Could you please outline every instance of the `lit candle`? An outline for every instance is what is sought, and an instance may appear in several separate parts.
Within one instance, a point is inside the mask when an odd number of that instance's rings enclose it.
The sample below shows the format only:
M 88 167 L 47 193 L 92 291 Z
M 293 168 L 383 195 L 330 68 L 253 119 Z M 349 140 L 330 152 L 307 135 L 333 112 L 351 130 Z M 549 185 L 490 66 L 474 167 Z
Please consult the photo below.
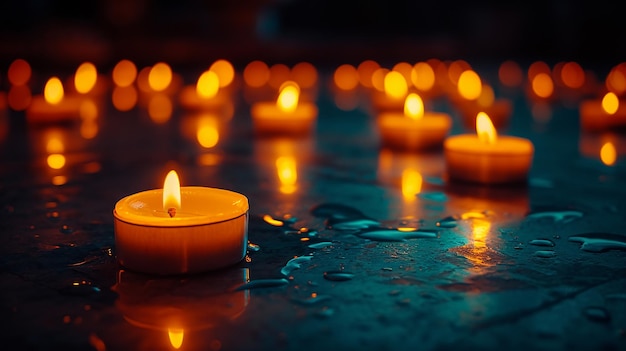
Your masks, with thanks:
M 237 263 L 244 257 L 247 247 L 248 201 L 245 195 L 222 189 L 194 186 L 181 187 L 175 171 L 170 171 L 166 178 L 163 189 L 149 190 L 130 195 L 118 201 L 114 209 L 117 258 L 121 265 L 130 270 L 161 275 L 195 273 L 216 269 Z
M 486 184 L 523 183 L 527 180 L 527 176 L 532 163 L 534 148 L 532 142 L 527 139 L 510 136 L 498 136 L 496 131 L 487 114 L 480 112 L 476 119 L 476 126 L 477 134 L 473 135 L 466 134 L 448 137 L 444 143 L 444 151 L 448 176 L 451 180 L 455 180 Z
M 401 73 L 394 71 L 390 71 L 385 74 L 382 83 L 382 91 L 374 90 L 372 93 L 371 99 L 374 109 L 378 111 L 401 110 L 403 109 L 405 99 L 408 93 L 408 88 L 407 81 Z
M 279 95 L 276 102 L 259 102 L 252 105 L 251 110 L 251 114 L 254 128 L 257 133 L 280 134 L 298 134 L 307 133 L 311 131 L 317 118 L 318 108 L 314 103 L 299 101 L 300 95 L 300 90 L 298 84 L 292 81 L 288 81 L 281 86 Z
M 451 127 L 452 123 L 450 116 L 444 113 L 428 112 L 424 112 L 424 105 L 422 99 L 416 93 L 411 93 L 406 97 L 403 113 L 391 112 L 385 112 L 380 114 L 377 120 L 378 127 L 383 145 L 391 148 L 417 151 L 436 148 L 441 146 Z
M 179 100 L 181 107 L 187 110 L 215 110 L 223 108 L 224 106 L 229 100 L 225 90 L 220 89 L 220 82 L 217 73 L 210 70 L 207 70 L 200 75 L 195 85 L 196 86 L 185 86 L 181 91 L 179 95 Z
M 65 96 L 63 85 L 61 81 L 58 77 L 51 77 L 45 85 L 43 95 L 33 97 L 30 105 L 26 111 L 26 117 L 29 122 L 36 123 L 43 123 L 66 122 L 74 120 L 78 120 L 82 97 L 75 95 Z
M 621 103 L 616 94 L 612 92 L 608 92 L 599 100 L 588 100 L 582 101 L 579 107 L 580 121 L 581 126 L 584 130 L 591 131 L 600 131 L 615 128 L 626 127 L 626 104 Z

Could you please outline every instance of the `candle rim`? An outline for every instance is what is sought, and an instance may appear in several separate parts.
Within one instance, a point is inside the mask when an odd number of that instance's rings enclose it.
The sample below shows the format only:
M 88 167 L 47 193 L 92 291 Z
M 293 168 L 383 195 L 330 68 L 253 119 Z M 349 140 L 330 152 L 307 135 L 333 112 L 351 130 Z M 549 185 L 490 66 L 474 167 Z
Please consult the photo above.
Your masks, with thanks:
M 479 154 L 492 157 L 508 157 L 532 155 L 534 152 L 534 145 L 530 139 L 515 136 L 505 135 L 500 135 L 494 144 L 485 144 L 479 140 L 478 135 L 472 134 L 459 134 L 450 136 L 444 141 L 444 149 L 448 152 L 452 152 L 473 155 Z M 514 149 L 504 148 L 501 145 L 511 143 L 522 146 Z M 459 140 L 464 140 L 462 139 L 475 141 L 475 143 L 468 144 L 464 143 L 455 145 L 449 145 L 452 143 L 459 143 Z

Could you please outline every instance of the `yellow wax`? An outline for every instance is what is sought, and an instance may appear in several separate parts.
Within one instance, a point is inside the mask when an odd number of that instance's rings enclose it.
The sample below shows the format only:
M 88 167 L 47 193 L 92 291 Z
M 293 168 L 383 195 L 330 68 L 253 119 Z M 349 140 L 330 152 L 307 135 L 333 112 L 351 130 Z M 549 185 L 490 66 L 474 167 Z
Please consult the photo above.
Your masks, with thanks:
M 621 101 L 617 110 L 613 115 L 607 113 L 602 107 L 602 103 L 601 98 L 597 100 L 586 100 L 581 102 L 579 107 L 580 121 L 581 126 L 584 130 L 591 131 L 600 131 L 615 128 L 621 128 L 626 127 L 626 101 Z
M 316 104 L 305 102 L 299 102 L 295 110 L 291 111 L 286 111 L 279 108 L 275 102 L 260 102 L 252 105 L 251 112 L 255 132 L 265 134 L 298 134 L 307 133 L 311 131 L 317 118 L 318 110 Z
M 37 96 L 33 97 L 31 103 L 26 111 L 26 117 L 29 122 L 34 123 L 47 123 L 66 122 L 76 120 L 79 118 L 80 108 L 83 98 L 76 95 L 72 95 L 68 96 L 65 96 L 59 103 L 55 104 L 48 103 L 43 96 Z
M 118 201 L 114 208 L 116 252 L 118 260 L 122 266 L 134 271 L 163 275 L 201 272 L 223 267 L 239 262 L 244 257 L 247 245 L 248 201 L 244 195 L 227 190 L 204 187 L 181 187 L 181 205 L 172 219 L 162 205 L 162 189 L 150 190 L 130 195 Z
M 444 143 L 444 152 L 448 176 L 451 180 L 455 180 L 486 184 L 522 183 L 527 181 L 528 172 L 531 166 L 534 152 L 534 145 L 527 139 L 510 136 L 499 136 L 494 144 L 488 144 L 480 141 L 477 135 L 466 134 L 448 137 Z
M 208 110 L 219 109 L 223 107 L 228 101 L 224 91 L 220 90 L 215 96 L 209 98 L 205 98 L 199 95 L 198 94 L 195 86 L 185 86 L 181 91 L 179 95 L 179 101 L 181 107 L 187 110 Z
M 447 136 L 452 124 L 450 116 L 444 113 L 426 112 L 422 119 L 413 119 L 408 117 L 401 113 L 386 112 L 379 115 L 377 122 L 382 145 L 390 148 L 416 151 L 421 150 L 426 150 L 441 147 L 446 136 Z

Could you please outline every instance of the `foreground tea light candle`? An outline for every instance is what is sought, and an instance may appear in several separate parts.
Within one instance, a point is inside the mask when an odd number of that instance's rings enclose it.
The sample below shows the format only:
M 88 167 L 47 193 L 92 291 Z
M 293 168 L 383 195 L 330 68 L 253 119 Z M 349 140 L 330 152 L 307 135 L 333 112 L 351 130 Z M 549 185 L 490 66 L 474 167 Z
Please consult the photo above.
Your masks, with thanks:
M 31 103 L 26 111 L 26 117 L 29 122 L 36 123 L 45 123 L 66 122 L 78 119 L 82 98 L 77 95 L 66 96 L 61 80 L 57 77 L 51 77 L 45 85 L 43 95 L 33 97 Z
M 288 81 L 282 85 L 276 102 L 259 102 L 252 105 L 251 110 L 251 114 L 253 122 L 253 126 L 256 133 L 265 134 L 301 134 L 308 133 L 313 129 L 318 113 L 318 109 L 315 104 L 308 102 L 300 101 L 300 90 L 298 84 L 292 81 Z
M 620 101 L 616 94 L 612 92 L 607 92 L 602 99 L 594 100 L 588 100 L 582 101 L 579 107 L 580 121 L 581 126 L 584 130 L 591 131 L 596 131 L 609 130 L 615 128 L 621 128 L 626 127 L 626 105 Z
M 404 108 L 404 112 L 384 112 L 379 115 L 377 121 L 379 131 L 382 145 L 394 149 L 400 149 L 414 151 L 433 149 L 440 148 L 452 125 L 452 121 L 449 115 L 444 113 L 428 112 L 424 112 L 424 105 L 422 100 L 419 95 L 412 93 L 406 97 Z
M 194 186 L 181 187 L 175 171 L 170 171 L 166 178 L 163 189 L 148 190 L 124 197 L 116 203 L 114 211 L 115 238 L 117 258 L 121 265 L 130 270 L 152 274 L 165 275 L 199 273 L 232 265 L 242 260 L 245 255 L 247 246 L 248 200 L 244 195 L 224 189 Z
M 528 139 L 510 136 L 498 136 L 496 131 L 487 114 L 480 112 L 476 119 L 476 135 L 467 134 L 448 137 L 444 143 L 444 150 L 447 173 L 450 180 L 487 184 L 526 183 L 534 152 L 534 146 Z

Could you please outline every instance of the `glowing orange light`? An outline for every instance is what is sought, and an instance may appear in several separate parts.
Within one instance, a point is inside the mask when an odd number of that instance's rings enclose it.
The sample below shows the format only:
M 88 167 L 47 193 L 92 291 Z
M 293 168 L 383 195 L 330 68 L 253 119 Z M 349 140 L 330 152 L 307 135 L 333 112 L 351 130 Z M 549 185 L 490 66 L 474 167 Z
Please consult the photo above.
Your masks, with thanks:
M 408 86 L 412 85 L 411 77 L 413 68 L 413 66 L 407 62 L 398 62 L 392 67 L 392 71 L 395 71 L 400 73 L 404 77 L 406 82 Z
M 283 156 L 276 159 L 276 168 L 278 177 L 281 184 L 279 191 L 284 194 L 290 194 L 294 193 L 296 189 L 297 175 L 297 166 L 295 158 L 290 156 Z
M 505 60 L 499 67 L 498 76 L 503 85 L 510 87 L 517 87 L 521 85 L 523 80 L 523 72 L 520 66 L 517 62 L 510 60 Z
M 96 68 L 94 64 L 90 62 L 83 62 L 77 69 L 74 76 L 74 84 L 77 92 L 83 94 L 87 93 L 92 90 L 95 85 L 97 81 L 97 77 L 98 73 Z
M 98 111 L 97 106 L 93 100 L 87 99 L 82 102 L 79 109 L 79 114 L 82 120 L 80 131 L 81 136 L 86 139 L 92 139 L 97 135 L 98 131 L 98 125 L 96 121 L 98 116 Z
M 609 166 L 613 166 L 615 163 L 617 158 L 617 154 L 616 149 L 613 143 L 611 142 L 605 142 L 601 148 L 600 152 L 600 156 L 601 160 L 605 165 Z
M 621 64 L 612 68 L 606 78 L 605 84 L 608 90 L 614 92 L 619 95 L 623 94 L 626 90 L 626 64 Z
M 283 226 L 284 224 L 284 222 L 273 218 L 272 216 L 268 215 L 264 215 L 263 218 L 264 221 L 269 224 L 275 226 Z
M 435 83 L 435 73 L 432 67 L 426 62 L 418 62 L 412 68 L 410 77 L 413 84 L 416 88 L 422 91 L 428 91 L 432 89 Z
M 495 128 L 492 122 L 487 114 L 483 112 L 478 112 L 476 119 L 476 128 L 478 137 L 481 142 L 489 144 L 494 144 L 497 139 L 497 133 Z
M 133 62 L 129 60 L 123 59 L 118 62 L 114 67 L 112 74 L 112 78 L 115 84 L 120 87 L 125 87 L 129 86 L 134 83 L 134 82 L 137 77 L 137 67 Z
M 381 68 L 377 69 L 372 75 L 371 80 L 372 87 L 374 87 L 377 91 L 384 92 L 385 90 L 385 78 L 389 70 L 381 67 Z
M 179 178 L 175 170 L 170 170 L 167 175 L 164 181 L 163 192 L 163 209 L 166 211 L 172 208 L 180 209 L 181 205 L 181 196 L 180 183 Z
M 172 79 L 172 72 L 171 68 L 167 63 L 163 62 L 159 62 L 152 67 L 149 72 L 148 77 L 148 82 L 151 89 L 155 91 L 163 91 L 168 88 L 171 83 Z
M 292 80 L 299 84 L 301 88 L 305 89 L 313 87 L 317 82 L 318 78 L 318 74 L 317 70 L 314 65 L 308 62 L 300 62 L 292 67 L 291 74 Z
M 474 219 L 472 222 L 472 228 L 473 244 L 474 248 L 484 249 L 487 248 L 486 241 L 489 232 L 491 228 L 491 223 L 484 219 Z
M 173 348 L 178 349 L 182 346 L 183 341 L 184 337 L 184 329 L 170 328 L 168 328 L 168 334 L 170 342 Z
M 214 71 L 208 70 L 201 74 L 197 81 L 196 87 L 196 91 L 199 96 L 205 99 L 210 99 L 216 96 L 218 92 L 220 86 L 219 77 Z
M 615 93 L 611 92 L 607 92 L 604 96 L 602 100 L 602 107 L 605 112 L 611 115 L 615 114 L 617 111 L 619 107 L 619 100 Z
M 64 155 L 60 154 L 50 154 L 47 158 L 47 162 L 50 168 L 55 169 L 59 169 L 63 168 L 66 162 L 66 159 Z
M 585 81 L 585 73 L 581 66 L 576 62 L 571 61 L 564 64 L 561 69 L 561 79 L 565 86 L 569 87 L 574 89 L 582 87 Z
M 337 87 L 343 90 L 351 90 L 355 88 L 359 83 L 359 77 L 357 69 L 353 66 L 349 64 L 342 64 L 336 68 L 334 72 L 333 77 L 334 82 Z
M 492 87 L 486 84 L 482 86 L 481 93 L 477 100 L 478 105 L 484 107 L 492 106 L 495 100 L 495 94 Z
M 466 70 L 461 73 L 458 80 L 458 91 L 460 95 L 464 98 L 468 100 L 475 100 L 481 95 L 482 89 L 482 85 L 481 80 L 479 76 L 475 71 L 471 70 Z
M 278 88 L 286 81 L 289 80 L 290 74 L 290 70 L 288 66 L 284 64 L 275 64 L 270 67 L 270 75 L 268 83 L 271 87 Z
M 219 59 L 210 66 L 209 70 L 215 72 L 219 79 L 219 85 L 221 89 L 228 86 L 234 81 L 235 71 L 233 65 L 227 60 L 223 59 Z
M 447 76 L 450 82 L 455 85 L 459 85 L 459 80 L 464 71 L 472 71 L 470 64 L 463 60 L 454 60 L 447 68 Z
M 411 202 L 415 201 L 416 197 L 421 191 L 423 180 L 422 175 L 416 170 L 408 168 L 410 169 L 405 169 L 402 173 L 402 192 L 405 202 Z
M 549 77 L 551 72 L 550 67 L 546 62 L 542 61 L 535 61 L 529 66 L 528 71 L 528 77 L 529 81 L 533 81 L 534 77 L 541 73 L 546 74 L 547 74 Z
M 277 105 L 280 110 L 287 112 L 294 112 L 298 105 L 299 95 L 300 94 L 299 87 L 294 81 L 289 81 L 284 83 L 280 90 L 280 92 L 277 101 Z
M 211 148 L 217 145 L 219 138 L 219 132 L 215 122 L 213 118 L 209 117 L 205 117 L 198 120 L 198 127 L 196 135 L 198 143 L 205 148 Z
M 270 71 L 268 66 L 264 61 L 255 60 L 248 63 L 244 69 L 243 73 L 243 77 L 246 84 L 252 87 L 260 87 L 264 85 L 268 82 L 270 75 Z
M 358 65 L 357 69 L 359 77 L 359 81 L 361 85 L 368 88 L 372 87 L 372 76 L 376 70 L 380 69 L 380 65 L 376 61 L 370 60 L 364 60 Z
M 112 102 L 115 108 L 119 111 L 128 111 L 134 108 L 138 100 L 138 95 L 137 90 L 133 85 L 124 87 L 120 86 L 116 86 L 113 90 L 112 95 Z
M 9 90 L 7 98 L 8 102 L 10 108 L 16 111 L 22 111 L 28 108 L 32 100 L 32 95 L 29 87 L 25 85 L 15 85 L 17 86 L 12 86 Z
M 141 69 L 138 73 L 136 81 L 138 89 L 144 92 L 148 93 L 152 91 L 149 81 L 150 71 L 151 73 L 152 68 L 148 66 Z
M 30 64 L 26 61 L 22 59 L 15 59 L 10 65 L 8 69 L 7 76 L 8 79 L 11 84 L 19 86 L 26 85 L 30 79 L 32 72 Z
M 424 112 L 424 105 L 422 100 L 420 96 L 415 93 L 410 93 L 406 98 L 404 106 L 404 112 L 405 116 L 415 120 L 423 118 Z
M 554 88 L 554 84 L 552 79 L 550 75 L 546 73 L 537 73 L 532 79 L 532 89 L 535 94 L 539 97 L 544 98 L 548 98 L 553 94 Z
M 44 90 L 44 97 L 45 101 L 51 104 L 58 104 L 63 99 L 64 95 L 64 91 L 63 86 L 61 80 L 57 77 L 51 77 L 45 85 Z
M 390 71 L 385 75 L 384 80 L 384 88 L 385 94 L 389 97 L 393 99 L 404 99 L 408 92 L 408 88 L 406 80 L 402 74 L 398 72 L 394 71 Z
M 172 101 L 168 96 L 161 94 L 157 94 L 159 95 L 152 96 L 148 104 L 148 113 L 150 117 L 154 122 L 159 123 L 165 123 L 170 119 L 173 109 Z

